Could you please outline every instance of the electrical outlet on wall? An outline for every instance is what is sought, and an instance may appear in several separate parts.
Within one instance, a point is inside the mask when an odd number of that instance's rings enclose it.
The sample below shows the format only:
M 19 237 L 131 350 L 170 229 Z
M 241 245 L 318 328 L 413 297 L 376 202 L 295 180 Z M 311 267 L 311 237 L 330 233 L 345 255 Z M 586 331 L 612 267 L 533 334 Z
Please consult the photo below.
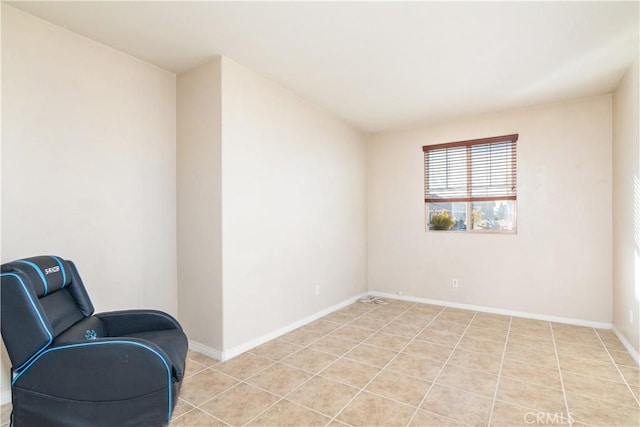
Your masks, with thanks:
M 459 283 L 458 279 L 452 279 L 452 286 L 453 288 L 457 288 L 459 287 Z
M 316 285 L 315 288 L 315 294 L 317 297 L 320 293 L 320 285 Z

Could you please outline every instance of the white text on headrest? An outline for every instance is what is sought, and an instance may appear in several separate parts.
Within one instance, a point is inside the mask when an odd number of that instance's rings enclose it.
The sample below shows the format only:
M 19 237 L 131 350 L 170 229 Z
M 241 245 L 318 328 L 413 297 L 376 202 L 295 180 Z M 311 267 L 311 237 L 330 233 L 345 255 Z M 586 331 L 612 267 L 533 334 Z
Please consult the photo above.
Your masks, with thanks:
M 58 272 L 60 271 L 60 267 L 58 266 L 53 266 L 55 267 L 45 268 L 44 271 L 46 275 L 48 275 L 52 273 Z

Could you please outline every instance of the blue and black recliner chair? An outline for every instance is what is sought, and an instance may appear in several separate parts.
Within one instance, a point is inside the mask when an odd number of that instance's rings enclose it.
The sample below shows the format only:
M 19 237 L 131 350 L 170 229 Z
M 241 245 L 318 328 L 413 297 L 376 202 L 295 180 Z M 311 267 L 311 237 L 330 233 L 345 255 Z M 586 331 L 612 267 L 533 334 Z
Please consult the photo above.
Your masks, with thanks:
M 12 427 L 49 426 L 160 426 L 169 424 L 183 377 L 188 343 L 180 324 L 167 313 L 150 310 L 130 310 L 93 314 L 94 308 L 76 268 L 72 262 L 55 256 L 38 256 L 3 264 L 1 268 L 1 327 L 2 337 L 12 363 Z

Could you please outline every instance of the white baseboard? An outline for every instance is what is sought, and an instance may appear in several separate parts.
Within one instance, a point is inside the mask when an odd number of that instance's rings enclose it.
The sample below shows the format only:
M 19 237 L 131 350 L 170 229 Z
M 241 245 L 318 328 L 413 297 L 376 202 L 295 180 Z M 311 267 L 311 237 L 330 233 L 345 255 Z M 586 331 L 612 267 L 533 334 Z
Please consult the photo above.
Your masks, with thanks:
M 232 358 L 260 345 L 316 320 L 351 304 L 361 298 L 367 295 L 367 293 L 362 293 L 311 315 L 293 323 L 278 329 L 272 332 L 254 339 L 245 343 L 225 351 L 221 352 L 221 356 L 220 360 L 224 361 Z
M 0 395 L 0 404 L 3 405 L 9 403 L 11 403 L 12 399 L 12 395 L 11 390 L 9 390 L 2 392 Z
M 193 340 L 189 340 L 189 349 L 206 355 L 213 358 L 217 360 L 223 360 L 223 352 L 219 350 L 205 345 Z
M 407 296 L 400 296 L 395 294 L 375 291 L 370 291 L 368 295 L 386 298 L 437 305 L 470 310 L 488 313 L 520 317 L 531 319 L 548 321 L 560 323 L 604 329 L 612 329 L 612 323 L 591 321 L 582 319 L 567 318 L 558 316 L 546 315 L 524 312 L 513 310 L 500 309 L 491 307 L 482 306 L 439 300 Z
M 640 354 L 631 344 L 623 333 L 614 325 L 612 325 L 612 330 L 616 335 L 622 343 L 634 360 L 635 360 L 636 364 L 640 366 Z
M 340 309 L 367 295 L 413 302 L 430 304 L 496 314 L 521 317 L 525 318 L 604 329 L 612 329 L 611 323 L 593 321 L 517 311 L 439 300 L 408 296 L 401 296 L 391 293 L 372 291 L 356 296 L 281 328 L 226 351 L 220 351 L 191 340 L 189 341 L 191 349 L 223 361 L 230 359 L 262 344 Z M 625 347 L 633 349 L 625 338 Z M 631 356 L 637 359 L 637 352 Z

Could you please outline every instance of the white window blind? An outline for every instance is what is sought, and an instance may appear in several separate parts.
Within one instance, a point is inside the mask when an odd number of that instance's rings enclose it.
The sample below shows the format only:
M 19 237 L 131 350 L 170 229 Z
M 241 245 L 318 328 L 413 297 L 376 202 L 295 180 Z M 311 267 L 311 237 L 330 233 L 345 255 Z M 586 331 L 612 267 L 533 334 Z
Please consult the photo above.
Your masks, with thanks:
M 425 202 L 475 202 L 501 200 L 517 200 L 517 152 L 516 147 L 518 134 L 426 146 L 423 147 L 425 167 Z

